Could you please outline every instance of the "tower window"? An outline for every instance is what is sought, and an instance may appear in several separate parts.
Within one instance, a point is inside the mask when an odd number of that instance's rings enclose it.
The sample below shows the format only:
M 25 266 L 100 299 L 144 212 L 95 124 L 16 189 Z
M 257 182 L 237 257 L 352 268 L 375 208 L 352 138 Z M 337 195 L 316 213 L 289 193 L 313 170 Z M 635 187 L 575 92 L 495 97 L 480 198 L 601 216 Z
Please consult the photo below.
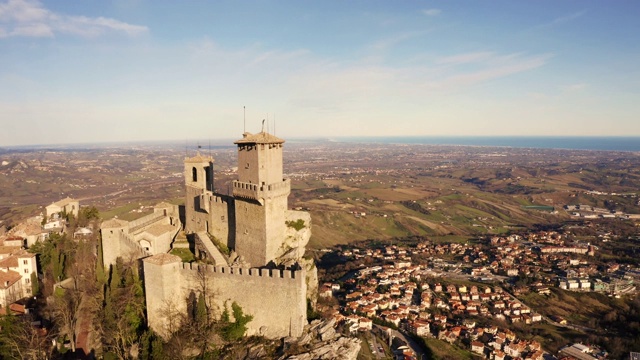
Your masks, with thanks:
M 197 176 L 197 171 L 196 167 L 193 167 L 192 170 L 192 180 L 193 182 L 197 182 L 198 181 Z

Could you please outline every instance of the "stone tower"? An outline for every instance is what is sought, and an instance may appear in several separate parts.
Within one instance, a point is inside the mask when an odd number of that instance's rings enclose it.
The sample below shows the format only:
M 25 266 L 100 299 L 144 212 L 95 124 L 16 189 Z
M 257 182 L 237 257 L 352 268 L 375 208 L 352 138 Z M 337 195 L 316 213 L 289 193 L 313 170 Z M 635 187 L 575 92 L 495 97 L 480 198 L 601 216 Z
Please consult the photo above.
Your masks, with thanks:
M 209 213 L 209 203 L 207 194 L 213 192 L 213 157 L 203 156 L 199 153 L 195 156 L 190 158 L 186 158 L 184 164 L 184 173 L 186 193 L 185 205 L 187 209 L 193 209 L 196 214 L 186 217 L 185 229 L 189 232 L 208 231 L 206 217 L 205 215 Z
M 283 140 L 265 132 L 256 134 L 244 133 L 243 138 L 235 142 L 238 147 L 238 180 L 233 182 L 233 195 L 235 199 L 235 214 L 236 226 L 235 249 L 237 253 L 241 255 L 254 267 L 264 266 L 275 259 L 282 244 L 286 233 L 285 215 L 288 204 L 287 198 L 290 193 L 290 180 L 283 178 Z

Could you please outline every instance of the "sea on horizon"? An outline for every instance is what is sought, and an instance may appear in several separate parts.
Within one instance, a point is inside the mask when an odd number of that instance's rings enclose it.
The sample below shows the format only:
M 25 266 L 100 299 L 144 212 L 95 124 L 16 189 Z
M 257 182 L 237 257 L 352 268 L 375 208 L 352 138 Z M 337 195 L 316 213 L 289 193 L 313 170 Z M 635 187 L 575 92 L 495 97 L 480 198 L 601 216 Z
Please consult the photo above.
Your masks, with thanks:
M 332 138 L 331 141 L 340 142 L 399 144 L 453 145 L 466 146 L 507 147 L 524 148 L 561 149 L 581 150 L 620 151 L 640 152 L 640 137 L 597 137 L 593 136 L 585 137 L 534 136 L 415 136 L 395 136 L 391 137 L 340 137 Z

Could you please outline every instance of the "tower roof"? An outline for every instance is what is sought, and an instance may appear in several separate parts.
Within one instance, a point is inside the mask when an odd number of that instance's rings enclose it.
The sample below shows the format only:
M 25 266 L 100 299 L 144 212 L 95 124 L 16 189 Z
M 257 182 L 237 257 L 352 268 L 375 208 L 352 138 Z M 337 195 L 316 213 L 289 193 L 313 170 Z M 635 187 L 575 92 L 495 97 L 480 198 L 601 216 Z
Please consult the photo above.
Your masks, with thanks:
M 128 222 L 120 219 L 114 218 L 110 219 L 102 222 L 101 227 L 102 229 L 126 227 L 128 224 Z
M 256 134 L 253 134 L 246 132 L 243 134 L 243 138 L 234 142 L 234 144 L 281 144 L 285 142 L 284 140 L 277 137 L 264 131 Z
M 185 158 L 185 162 L 188 163 L 204 163 L 213 162 L 213 158 L 210 156 L 206 156 L 202 155 L 198 152 L 196 156 L 189 158 Z

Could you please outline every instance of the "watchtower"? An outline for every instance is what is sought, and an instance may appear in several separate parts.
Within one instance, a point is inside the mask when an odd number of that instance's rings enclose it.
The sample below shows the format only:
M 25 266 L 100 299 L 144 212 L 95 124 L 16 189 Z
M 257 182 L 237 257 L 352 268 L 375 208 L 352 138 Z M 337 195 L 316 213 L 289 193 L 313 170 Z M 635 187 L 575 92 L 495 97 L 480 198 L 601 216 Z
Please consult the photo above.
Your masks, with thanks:
M 195 232 L 207 230 L 206 221 L 202 214 L 200 217 L 197 213 L 204 214 L 208 214 L 210 210 L 209 201 L 207 200 L 214 189 L 213 184 L 213 158 L 209 156 L 204 156 L 199 153 L 195 156 L 190 158 L 186 158 L 184 162 L 184 172 L 186 197 L 185 202 L 185 207 L 195 212 L 186 218 L 185 229 L 189 232 Z
M 285 215 L 288 206 L 287 199 L 290 192 L 290 179 L 283 179 L 283 145 L 285 141 L 264 131 L 257 134 L 244 133 L 243 138 L 235 142 L 238 147 L 238 180 L 233 182 L 233 195 L 236 200 L 235 205 L 236 232 L 235 245 L 236 252 L 243 257 L 253 266 L 263 266 L 274 260 L 279 249 L 283 242 L 286 230 Z

